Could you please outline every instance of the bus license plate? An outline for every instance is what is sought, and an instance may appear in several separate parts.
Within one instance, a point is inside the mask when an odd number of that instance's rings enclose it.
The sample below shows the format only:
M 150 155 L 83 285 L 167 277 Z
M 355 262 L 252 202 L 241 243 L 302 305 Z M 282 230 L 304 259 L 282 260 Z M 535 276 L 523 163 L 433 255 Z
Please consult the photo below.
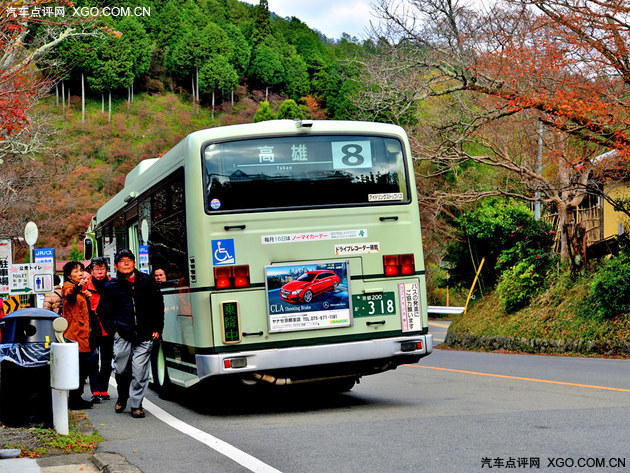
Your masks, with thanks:
M 353 317 L 377 316 L 391 315 L 396 313 L 395 292 L 382 292 L 384 293 L 353 295 Z

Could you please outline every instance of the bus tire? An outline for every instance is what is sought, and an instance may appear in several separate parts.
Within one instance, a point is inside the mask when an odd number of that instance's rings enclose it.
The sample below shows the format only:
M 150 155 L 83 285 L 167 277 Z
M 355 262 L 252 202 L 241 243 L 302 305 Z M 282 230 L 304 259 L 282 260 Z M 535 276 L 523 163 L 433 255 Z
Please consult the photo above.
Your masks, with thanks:
M 303 299 L 305 303 L 309 303 L 311 302 L 313 298 L 313 294 L 311 290 L 308 290 L 304 293 L 303 298 Z
M 167 399 L 172 395 L 173 385 L 170 380 L 163 348 L 163 343 L 160 341 L 156 343 L 154 354 L 152 358 L 152 366 L 153 388 L 161 399 Z

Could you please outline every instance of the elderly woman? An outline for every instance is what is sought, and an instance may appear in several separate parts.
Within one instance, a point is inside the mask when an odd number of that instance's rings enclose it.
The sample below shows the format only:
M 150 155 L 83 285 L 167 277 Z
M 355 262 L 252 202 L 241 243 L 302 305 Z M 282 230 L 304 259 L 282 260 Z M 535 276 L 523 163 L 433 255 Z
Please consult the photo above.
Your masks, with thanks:
M 69 409 L 83 409 L 92 407 L 92 402 L 83 400 L 82 396 L 86 377 L 90 374 L 92 359 L 92 351 L 90 345 L 90 324 L 89 301 L 91 294 L 87 289 L 88 275 L 84 270 L 83 263 L 76 261 L 68 261 L 63 268 L 65 282 L 62 288 L 63 308 L 63 316 L 68 322 L 68 327 L 64 335 L 68 339 L 79 343 L 79 388 L 69 393 Z

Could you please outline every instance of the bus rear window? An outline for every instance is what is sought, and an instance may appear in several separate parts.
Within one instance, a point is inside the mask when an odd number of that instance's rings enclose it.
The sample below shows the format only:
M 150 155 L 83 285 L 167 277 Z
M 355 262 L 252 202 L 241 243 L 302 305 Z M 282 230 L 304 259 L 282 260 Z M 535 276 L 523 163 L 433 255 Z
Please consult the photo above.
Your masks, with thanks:
M 366 205 L 385 203 L 405 203 L 409 201 L 409 191 L 402 145 L 398 139 L 378 136 L 318 135 L 256 139 L 208 144 L 204 150 L 206 181 L 206 209 L 209 213 L 235 211 Z

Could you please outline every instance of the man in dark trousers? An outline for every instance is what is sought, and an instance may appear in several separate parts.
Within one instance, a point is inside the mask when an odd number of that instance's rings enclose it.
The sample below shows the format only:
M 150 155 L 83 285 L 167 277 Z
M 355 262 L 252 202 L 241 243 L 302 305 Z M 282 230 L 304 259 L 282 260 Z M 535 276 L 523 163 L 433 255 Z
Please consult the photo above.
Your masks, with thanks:
M 109 381 L 112 370 L 113 348 L 113 335 L 108 334 L 104 329 L 103 325 L 97 317 L 91 317 L 90 321 L 92 325 L 91 327 L 90 340 L 92 349 L 98 349 L 95 354 L 92 373 L 90 373 L 90 384 L 92 388 L 92 400 L 97 403 L 101 401 L 110 399 L 108 392 Z M 92 314 L 98 314 L 98 307 L 100 302 L 101 294 L 104 290 L 105 284 L 111 279 L 108 275 L 108 259 L 104 257 L 96 257 L 91 260 L 92 272 L 85 287 L 91 294 L 89 301 Z
M 150 364 L 153 341 L 158 339 L 163 329 L 164 319 L 164 304 L 162 295 L 154 278 L 135 269 L 135 255 L 128 249 L 121 249 L 115 256 L 116 277 L 106 283 L 99 303 L 99 312 L 106 331 L 114 334 L 114 371 L 118 388 L 118 399 L 114 409 L 118 413 L 123 412 L 129 401 L 132 418 L 145 418 L 142 402 L 149 382 Z

